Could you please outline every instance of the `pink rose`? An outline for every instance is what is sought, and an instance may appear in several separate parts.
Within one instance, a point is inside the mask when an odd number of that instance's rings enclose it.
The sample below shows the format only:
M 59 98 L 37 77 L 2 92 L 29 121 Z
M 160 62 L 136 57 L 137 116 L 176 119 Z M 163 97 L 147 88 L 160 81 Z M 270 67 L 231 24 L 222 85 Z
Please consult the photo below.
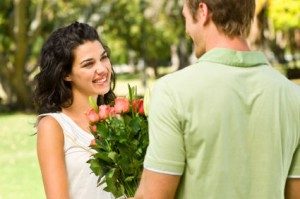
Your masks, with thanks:
M 116 112 L 114 107 L 110 107 L 109 110 L 109 116 L 112 117 L 116 116 Z
M 137 100 L 133 100 L 132 107 L 133 105 L 133 111 L 138 113 L 140 114 L 144 114 L 143 99 L 135 99 Z
M 129 100 L 126 98 L 122 97 L 118 97 L 115 99 L 115 103 L 114 108 L 116 114 L 125 113 L 129 111 L 129 105 L 130 107 Z
M 99 108 L 99 114 L 100 120 L 104 120 L 108 118 L 109 117 L 115 116 L 116 114 L 114 107 L 110 107 L 109 105 L 100 105 Z
M 110 115 L 110 106 L 108 105 L 100 105 L 99 108 L 99 114 L 98 114 L 100 118 L 100 120 L 102 120 L 107 119 Z
M 98 122 L 100 119 L 99 115 L 97 114 L 95 110 L 91 108 L 92 109 L 90 109 L 86 112 L 86 116 L 87 116 L 89 121 L 92 123 Z

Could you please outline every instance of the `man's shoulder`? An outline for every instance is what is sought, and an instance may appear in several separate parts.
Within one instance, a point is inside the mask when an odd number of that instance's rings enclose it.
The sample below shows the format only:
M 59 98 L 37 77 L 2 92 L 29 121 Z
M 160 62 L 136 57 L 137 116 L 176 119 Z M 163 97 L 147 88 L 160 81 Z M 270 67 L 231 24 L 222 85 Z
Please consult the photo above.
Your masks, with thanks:
M 295 83 L 295 82 L 290 81 L 291 85 L 292 90 L 293 89 L 292 93 L 296 95 L 298 100 L 297 100 L 299 103 L 300 105 L 300 85 Z
M 192 74 L 198 73 L 197 72 L 199 69 L 200 71 L 199 63 L 197 63 L 189 65 L 182 69 L 175 71 L 160 78 L 159 81 L 167 82 L 171 83 L 173 82 L 175 83 L 180 81 L 184 81 L 191 80 Z
M 189 96 L 193 94 L 196 88 L 198 91 L 201 86 L 205 87 L 205 85 L 210 84 L 214 81 L 212 73 L 216 74 L 215 75 L 215 76 L 222 75 L 221 72 L 219 75 L 214 69 L 214 65 L 212 64 L 210 65 L 205 62 L 197 62 L 195 63 L 190 65 L 182 69 L 166 75 L 162 77 L 156 81 L 155 86 L 158 90 L 168 93 L 175 93 L 181 96 Z

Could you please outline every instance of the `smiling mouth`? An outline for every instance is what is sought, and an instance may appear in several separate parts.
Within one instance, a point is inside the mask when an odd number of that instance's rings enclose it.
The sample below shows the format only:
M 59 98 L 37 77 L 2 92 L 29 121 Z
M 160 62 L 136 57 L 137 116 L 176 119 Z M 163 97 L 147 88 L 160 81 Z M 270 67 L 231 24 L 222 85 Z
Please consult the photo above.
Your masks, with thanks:
M 92 82 L 98 84 L 102 84 L 106 82 L 107 81 L 107 77 L 103 77 L 103 78 L 93 80 Z

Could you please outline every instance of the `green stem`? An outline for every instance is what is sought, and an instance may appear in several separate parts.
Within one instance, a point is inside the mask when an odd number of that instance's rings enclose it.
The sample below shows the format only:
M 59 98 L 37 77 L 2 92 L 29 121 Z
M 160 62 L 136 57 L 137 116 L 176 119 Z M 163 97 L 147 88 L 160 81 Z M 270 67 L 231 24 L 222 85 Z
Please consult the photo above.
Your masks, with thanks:
M 125 193 L 126 197 L 133 197 L 135 193 L 135 188 L 133 188 L 125 181 L 126 177 L 123 170 L 120 168 L 122 175 L 122 179 L 120 180 L 124 186 L 125 191 L 124 195 Z

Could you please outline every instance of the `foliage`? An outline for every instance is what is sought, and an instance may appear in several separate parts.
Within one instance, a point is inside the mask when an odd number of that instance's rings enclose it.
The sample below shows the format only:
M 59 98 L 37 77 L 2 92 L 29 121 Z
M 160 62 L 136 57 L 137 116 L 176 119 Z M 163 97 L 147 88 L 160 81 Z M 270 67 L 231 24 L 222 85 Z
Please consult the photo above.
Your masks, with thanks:
M 152 0 L 133 0 L 129 2 L 128 0 L 94 0 L 90 1 L 80 0 L 76 1 L 54 0 L 25 0 L 19 1 L 1 0 L 0 8 L 0 83 L 8 97 L 6 102 L 16 104 L 21 109 L 32 108 L 32 102 L 31 97 L 32 81 L 33 77 L 36 72 L 37 62 L 41 46 L 47 37 L 54 29 L 77 20 L 81 22 L 86 22 L 96 27 L 104 40 L 112 50 L 111 57 L 113 64 L 136 64 L 140 60 L 144 60 L 147 66 L 152 66 L 155 68 L 160 65 L 169 65 L 171 58 L 170 46 L 176 47 L 181 66 L 186 66 L 188 58 L 192 50 L 190 40 L 186 38 L 183 19 L 181 14 L 183 1 L 177 0 L 172 1 L 162 0 L 150 1 Z M 291 37 L 291 30 L 300 29 L 300 0 L 257 0 L 258 7 L 263 7 L 267 4 L 268 19 L 263 20 L 271 22 L 268 30 L 262 30 L 261 35 L 276 31 L 283 32 L 284 37 L 288 39 Z M 275 57 L 279 53 L 273 49 Z M 292 49 L 293 47 L 286 46 L 285 49 Z
M 296 28 L 300 28 L 300 1 L 298 0 L 274 0 L 270 1 L 269 11 L 269 15 L 270 19 L 273 23 L 276 30 L 282 30 L 286 31 L 290 29 Z
M 143 167 L 143 162 L 148 144 L 148 125 L 146 116 L 144 115 L 143 106 L 143 101 L 136 98 L 136 89 L 134 89 L 129 86 L 129 99 L 125 98 L 117 98 L 113 107 L 103 105 L 98 108 L 94 103 L 92 103 L 94 108 L 88 112 L 88 116 L 91 122 L 91 128 L 94 133 L 95 141 L 91 146 L 96 152 L 90 160 L 88 161 L 92 170 L 99 178 L 99 184 L 106 183 L 106 187 L 105 190 L 113 193 L 116 198 L 124 195 L 129 196 L 133 196 L 138 186 L 138 185 Z
M 177 29 L 182 29 L 183 24 L 178 25 L 175 20 L 171 19 L 168 14 L 164 14 L 163 6 L 159 7 L 158 9 L 152 5 L 154 1 L 144 0 L 135 0 L 130 3 L 125 0 L 121 0 L 112 2 L 107 0 L 102 1 L 102 8 L 108 8 L 111 10 L 105 16 L 105 22 L 101 25 L 103 34 L 106 39 L 108 44 L 118 42 L 118 46 L 112 46 L 112 61 L 115 63 L 124 63 L 123 61 L 129 62 L 131 58 L 136 63 L 140 57 L 145 60 L 148 65 L 156 66 L 162 63 L 165 65 L 170 61 L 170 46 L 175 43 L 178 36 L 176 33 L 178 33 Z M 160 4 L 167 1 L 156 1 L 155 3 Z M 176 13 L 179 9 L 175 9 Z

